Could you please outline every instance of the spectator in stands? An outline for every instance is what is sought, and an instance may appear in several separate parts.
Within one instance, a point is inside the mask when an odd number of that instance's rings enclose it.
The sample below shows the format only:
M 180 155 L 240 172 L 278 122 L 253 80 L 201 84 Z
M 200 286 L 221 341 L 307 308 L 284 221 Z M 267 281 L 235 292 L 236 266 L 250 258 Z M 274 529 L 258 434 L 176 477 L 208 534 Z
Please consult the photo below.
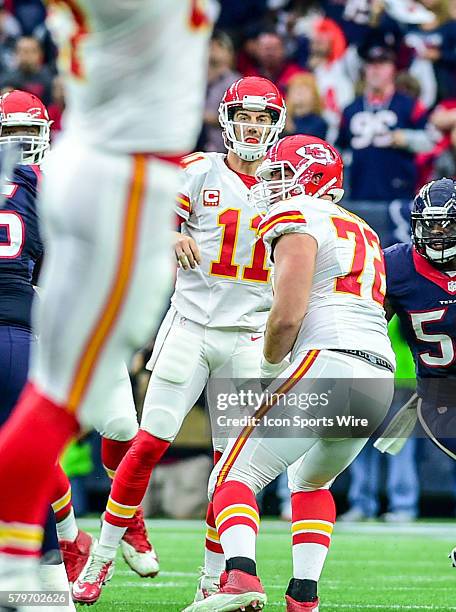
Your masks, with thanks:
M 256 65 L 251 67 L 243 76 L 259 76 L 264 77 L 274 82 L 279 89 L 284 93 L 291 77 L 295 74 L 305 72 L 300 66 L 287 58 L 283 39 L 276 32 L 261 32 L 256 40 L 255 53 Z
M 287 116 L 285 130 L 286 134 L 290 135 L 295 134 L 306 134 L 315 136 L 319 138 L 326 139 L 328 124 L 322 116 L 323 104 L 318 89 L 315 77 L 310 73 L 306 74 L 295 74 L 289 81 L 287 89 L 286 103 L 287 107 Z
M 52 122 L 51 127 L 51 140 L 55 135 L 55 134 L 61 130 L 61 120 L 63 112 L 65 108 L 65 101 L 63 80 L 61 76 L 55 76 L 52 83 L 52 102 L 48 106 L 48 111 L 49 117 Z
M 343 32 L 336 22 L 330 19 L 324 18 L 315 21 L 312 28 L 310 52 L 308 66 L 314 73 L 316 77 L 320 94 L 323 100 L 325 118 L 331 126 L 330 140 L 334 140 L 337 134 L 337 130 L 343 109 L 354 100 L 354 87 L 359 71 L 359 57 L 354 49 L 347 50 L 347 44 Z
M 15 69 L 3 76 L 2 85 L 6 82 L 14 82 L 19 88 L 35 95 L 41 99 L 46 106 L 51 102 L 52 78 L 52 74 L 48 67 L 43 63 L 43 54 L 41 46 L 38 40 L 29 36 L 23 36 L 17 40 L 15 51 Z
M 217 23 L 217 27 L 228 33 L 231 38 L 237 43 L 242 39 L 250 36 L 253 30 L 258 31 L 259 24 L 263 23 L 267 18 L 267 0 L 229 0 L 220 2 L 220 14 Z
M 14 0 L 10 3 L 14 11 L 14 13 L 19 22 L 20 22 L 23 34 L 27 35 L 31 35 L 35 28 L 36 27 L 44 22 L 46 14 L 45 3 L 41 0 Z
M 234 50 L 232 42 L 229 36 L 225 33 L 219 30 L 214 32 L 211 41 L 209 51 L 208 74 L 208 81 L 205 110 L 204 119 L 204 141 L 203 146 L 204 150 L 209 151 L 225 152 L 226 149 L 223 142 L 218 116 L 218 108 L 222 97 L 227 88 L 241 76 L 233 70 L 234 60 Z
M 16 40 L 20 35 L 21 33 L 20 25 L 13 15 L 7 10 L 3 2 L 0 0 L 0 70 L 4 71 L 13 68 L 13 63 L 14 51 Z
M 452 177 L 456 177 L 456 97 L 441 100 L 439 105 L 435 108 L 430 117 L 430 123 L 438 130 L 441 135 L 441 139 L 437 143 L 434 149 L 429 155 L 433 170 L 432 175 L 427 179 L 438 178 L 443 176 Z
M 350 196 L 353 200 L 391 201 L 395 199 L 412 199 L 415 193 L 417 178 L 415 156 L 418 151 L 430 151 L 434 144 L 426 128 L 427 118 L 425 110 L 419 102 L 408 96 L 396 91 L 395 81 L 396 71 L 394 53 L 387 47 L 373 47 L 367 51 L 365 70 L 365 82 L 363 92 L 344 110 L 337 145 L 340 149 L 351 151 L 352 159 L 348 184 Z
M 412 51 L 414 56 L 409 71 L 420 80 L 424 102 L 429 107 L 433 105 L 437 99 L 456 95 L 455 79 L 456 75 L 456 18 L 451 13 L 448 0 L 422 0 L 422 4 L 428 9 L 433 16 L 432 20 L 409 28 L 409 32 L 405 38 L 405 43 Z

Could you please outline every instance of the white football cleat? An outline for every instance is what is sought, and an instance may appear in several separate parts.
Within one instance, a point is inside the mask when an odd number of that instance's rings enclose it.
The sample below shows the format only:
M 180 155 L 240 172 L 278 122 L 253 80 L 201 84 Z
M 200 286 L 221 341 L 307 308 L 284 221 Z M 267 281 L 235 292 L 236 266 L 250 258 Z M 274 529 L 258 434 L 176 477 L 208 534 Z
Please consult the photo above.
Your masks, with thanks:
M 152 545 L 149 541 L 142 508 L 139 506 L 132 520 L 120 543 L 123 556 L 126 562 L 130 567 L 134 571 L 141 577 L 155 577 L 159 571 L 159 562 L 158 557 Z
M 21 605 L 16 605 L 7 601 L 8 592 L 33 591 L 39 592 L 42 591 L 38 573 L 39 566 L 38 559 L 5 554 L 0 555 L 0 610 L 13 610 L 16 612 L 29 612 L 38 608 Z
M 206 598 L 192 604 L 186 608 L 183 612 L 228 612 L 248 609 L 251 612 L 261 611 L 267 602 L 267 598 L 260 581 L 258 577 L 251 575 L 239 570 L 232 570 L 222 575 L 221 583 L 222 585 L 218 591 Z
M 198 584 L 194 599 L 194 603 L 202 600 L 217 592 L 220 587 L 220 576 L 210 575 L 206 573 L 204 568 L 200 568 L 200 576 L 198 580 Z
M 68 596 L 68 605 L 52 606 L 53 612 L 76 612 L 76 610 L 71 594 L 70 588 L 64 563 L 62 562 L 59 564 L 40 564 L 39 569 L 39 574 L 41 585 L 41 589 L 44 591 L 65 592 Z

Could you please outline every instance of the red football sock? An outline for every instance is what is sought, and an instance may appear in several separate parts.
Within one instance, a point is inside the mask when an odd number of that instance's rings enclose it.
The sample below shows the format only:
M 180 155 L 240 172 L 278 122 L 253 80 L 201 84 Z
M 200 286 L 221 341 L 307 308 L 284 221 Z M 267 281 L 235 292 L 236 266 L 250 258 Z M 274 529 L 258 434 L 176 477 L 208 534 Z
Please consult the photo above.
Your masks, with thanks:
M 246 485 L 236 481 L 225 481 L 222 485 L 216 488 L 213 499 L 213 504 L 216 526 L 225 555 L 226 560 L 239 556 L 243 556 L 255 560 L 255 549 L 256 537 L 259 527 L 259 514 L 254 492 Z
M 221 545 L 218 533 L 216 529 L 214 513 L 212 500 L 208 505 L 207 509 L 206 518 L 206 535 L 205 546 L 206 550 L 210 551 L 217 554 L 223 554 L 223 549 Z M 221 451 L 214 450 L 213 454 L 214 464 L 215 466 L 222 455 Z
M 120 463 L 132 445 L 134 438 L 127 441 L 120 441 L 112 440 L 103 436 L 101 437 L 101 457 L 103 466 L 109 478 L 114 479 L 116 471 Z
M 71 485 L 69 480 L 59 463 L 56 465 L 55 472 L 54 489 L 51 498 L 52 507 L 54 511 L 56 522 L 60 522 L 68 516 L 72 509 Z
M 166 441 L 162 440 L 139 428 L 138 433 L 133 442 L 131 447 L 121 462 L 116 472 L 106 510 L 105 519 L 110 524 L 120 527 L 128 526 L 130 520 L 134 515 L 145 494 L 152 471 L 171 444 Z
M 291 497 L 292 513 L 292 542 L 293 564 L 293 577 L 299 579 L 319 580 L 331 541 L 331 536 L 336 516 L 336 511 L 332 493 L 326 489 L 320 489 L 315 491 L 293 493 Z
M 1 496 L 0 509 L 0 524 L 5 535 L 0 546 L 0 552 L 21 555 L 38 555 L 40 551 L 43 525 L 48 511 L 49 501 L 54 483 L 55 464 L 67 441 L 76 434 L 79 428 L 76 418 L 51 400 L 42 395 L 33 384 L 28 383 L 12 415 L 0 432 L 0 490 L 8 493 Z M 16 528 L 12 530 L 7 524 L 11 522 L 22 523 L 25 529 Z

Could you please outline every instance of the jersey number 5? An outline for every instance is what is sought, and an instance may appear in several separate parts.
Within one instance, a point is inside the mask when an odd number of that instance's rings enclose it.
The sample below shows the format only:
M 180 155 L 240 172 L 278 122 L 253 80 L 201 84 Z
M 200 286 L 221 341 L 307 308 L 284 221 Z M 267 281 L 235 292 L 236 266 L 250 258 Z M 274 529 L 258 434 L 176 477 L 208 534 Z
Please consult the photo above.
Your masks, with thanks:
M 238 278 L 239 266 L 234 261 L 239 228 L 240 216 L 241 211 L 238 209 L 227 209 L 218 215 L 218 225 L 223 227 L 222 240 L 218 260 L 211 262 L 210 273 L 213 275 L 228 278 Z M 257 240 L 253 246 L 250 264 L 243 266 L 241 278 L 243 280 L 267 283 L 269 279 L 270 270 L 266 266 L 266 254 L 265 247 L 262 240 Z M 250 219 L 250 229 L 255 232 L 261 219 L 260 215 Z
M 345 293 L 361 296 L 362 290 L 363 273 L 365 268 L 367 249 L 371 248 L 375 251 L 374 260 L 374 264 L 375 274 L 371 292 L 372 299 L 383 306 L 385 291 L 385 267 L 383 255 L 377 235 L 372 230 L 353 219 L 353 220 L 342 217 L 332 217 L 332 221 L 338 237 L 342 239 L 351 240 L 354 242 L 354 249 L 352 263 L 350 271 L 346 274 L 337 278 L 335 284 L 335 291 Z
M 0 243 L 0 259 L 13 259 L 18 257 L 21 253 L 23 248 L 25 235 L 24 224 L 21 216 L 15 212 L 0 210 L 0 230 L 6 230 L 6 240 L 1 242 Z
M 419 353 L 419 359 L 427 366 L 431 368 L 436 367 L 449 367 L 455 360 L 455 347 L 452 339 L 449 335 L 441 333 L 431 333 L 426 330 L 425 325 L 434 323 L 441 322 L 444 318 L 448 308 L 434 309 L 436 310 L 410 312 L 409 314 L 416 337 L 423 342 L 436 345 L 436 352 L 429 351 L 423 351 Z

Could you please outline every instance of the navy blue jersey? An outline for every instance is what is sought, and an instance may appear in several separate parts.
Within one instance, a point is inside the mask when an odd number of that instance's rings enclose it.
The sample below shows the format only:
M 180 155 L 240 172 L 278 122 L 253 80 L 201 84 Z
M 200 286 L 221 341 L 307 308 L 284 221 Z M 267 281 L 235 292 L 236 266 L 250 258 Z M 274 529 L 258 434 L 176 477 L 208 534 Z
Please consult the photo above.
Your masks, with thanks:
M 426 380 L 433 379 L 456 378 L 456 276 L 452 277 L 434 267 L 409 244 L 395 244 L 384 251 L 386 267 L 387 291 L 386 296 L 389 303 L 400 318 L 405 336 L 415 360 L 418 383 L 418 390 L 423 397 L 425 389 L 430 389 Z M 445 389 L 442 381 L 439 393 L 444 393 Z
M 404 94 L 395 93 L 385 105 L 370 105 L 364 96 L 359 96 L 344 110 L 337 145 L 342 149 L 352 150 L 352 162 L 349 175 L 350 189 L 350 197 L 354 200 L 366 200 L 389 201 L 397 199 L 410 199 L 414 198 L 417 179 L 417 171 L 414 154 L 405 150 L 389 146 L 390 133 L 397 129 L 424 129 L 427 118 L 419 102 Z
M 12 181 L 3 185 L 1 191 L 6 201 L 4 207 L 0 209 L 0 325 L 16 325 L 21 327 L 30 328 L 31 324 L 31 305 L 34 293 L 32 282 L 32 277 L 35 265 L 42 255 L 43 248 L 39 232 L 37 212 L 36 208 L 37 190 L 40 174 L 38 166 L 16 166 Z

